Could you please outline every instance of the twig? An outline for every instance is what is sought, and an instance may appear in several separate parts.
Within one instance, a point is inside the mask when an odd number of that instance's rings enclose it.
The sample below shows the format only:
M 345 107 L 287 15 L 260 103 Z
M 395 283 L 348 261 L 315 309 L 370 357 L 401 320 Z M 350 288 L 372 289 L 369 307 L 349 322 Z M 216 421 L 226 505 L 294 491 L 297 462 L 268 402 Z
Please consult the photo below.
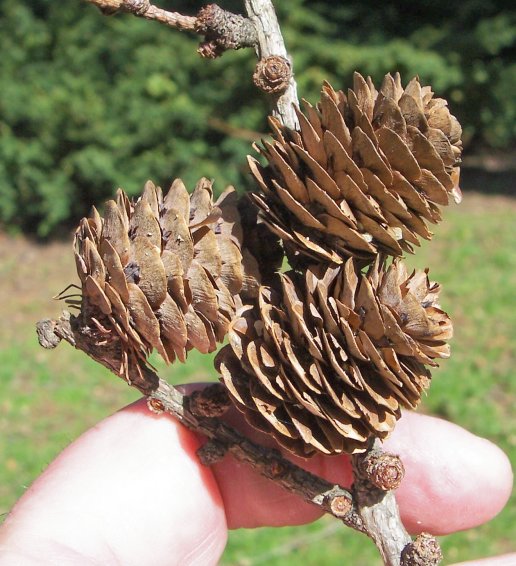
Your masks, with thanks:
M 129 369 L 129 379 L 134 380 L 131 384 L 147 396 L 150 407 L 154 412 L 167 411 L 188 428 L 216 441 L 223 450 L 229 452 L 238 460 L 249 464 L 262 475 L 274 481 L 289 491 L 300 496 L 306 501 L 319 507 L 324 511 L 340 519 L 347 525 L 365 534 L 363 522 L 356 510 L 351 493 L 347 490 L 310 473 L 284 458 L 279 451 L 263 447 L 253 442 L 217 418 L 210 418 L 196 415 L 190 410 L 188 397 L 156 375 L 151 368 L 146 367 L 145 384 L 140 377 L 141 369 L 134 366 Z M 55 348 L 62 339 L 85 353 L 117 375 L 120 364 L 119 359 L 113 357 L 117 351 L 116 347 L 109 349 L 105 347 L 97 348 L 91 343 L 89 327 L 81 325 L 78 318 L 66 312 L 57 320 L 42 320 L 37 325 L 39 343 L 46 348 Z
M 394 488 L 400 484 L 403 476 L 403 468 L 398 457 L 383 452 L 379 438 L 375 440 L 370 449 L 366 453 L 353 456 L 352 460 L 354 476 L 353 495 L 361 517 L 364 522 L 368 534 L 373 540 L 378 548 L 386 566 L 437 566 L 442 558 L 440 548 L 435 538 L 428 534 L 420 535 L 414 542 L 403 526 L 393 491 L 387 491 L 378 486 Z
M 298 104 L 297 89 L 292 70 L 292 65 L 287 53 L 272 2 L 268 0 L 246 0 L 245 5 L 249 18 L 224 10 L 215 4 L 210 4 L 201 9 L 196 16 L 189 16 L 164 10 L 152 4 L 147 0 L 85 0 L 101 9 L 104 14 L 111 15 L 120 12 L 126 12 L 149 20 L 153 20 L 179 30 L 192 32 L 205 36 L 197 51 L 205 58 L 214 58 L 220 56 L 225 50 L 254 47 L 259 59 L 253 78 L 255 85 L 269 95 L 272 107 L 272 113 L 286 125 L 292 128 L 298 128 L 298 120 L 292 105 Z
M 325 511 L 340 519 L 347 525 L 361 532 L 365 532 L 361 520 L 354 507 L 351 494 L 348 490 L 316 476 L 287 460 L 276 450 L 264 447 L 250 440 L 219 419 L 208 417 L 197 417 L 189 410 L 187 397 L 165 381 L 160 380 L 158 388 L 148 397 L 161 403 L 163 410 L 173 415 L 188 428 L 200 432 L 209 438 L 216 440 L 218 451 L 222 447 L 239 461 L 248 463 L 259 473 Z
M 41 346 L 50 349 L 54 348 L 63 340 L 85 353 L 120 377 L 126 378 L 131 385 L 147 396 L 149 408 L 158 413 L 166 411 L 191 430 L 205 435 L 209 440 L 201 449 L 199 455 L 203 464 L 210 465 L 229 452 L 239 461 L 248 463 L 259 473 L 341 521 L 348 526 L 367 535 L 376 543 L 387 566 L 408 566 L 412 564 L 423 566 L 434 566 L 439 563 L 440 549 L 434 538 L 426 535 L 413 542 L 402 525 L 393 492 L 380 490 L 370 480 L 390 483 L 395 477 L 395 485 L 399 483 L 402 472 L 397 457 L 383 453 L 378 439 L 367 453 L 352 457 L 355 480 L 352 492 L 308 472 L 286 459 L 277 450 L 264 447 L 250 440 L 219 419 L 207 416 L 222 413 L 229 403 L 224 389 L 216 385 L 206 391 L 188 396 L 158 377 L 152 369 L 141 361 L 133 360 L 125 373 L 120 371 L 120 350 L 115 339 L 110 346 L 95 346 L 89 326 L 65 311 L 58 320 L 43 320 L 37 323 L 38 338 Z
M 394 495 L 392 491 L 385 491 L 375 486 L 365 474 L 367 470 L 371 471 L 366 461 L 373 452 L 377 454 L 382 453 L 380 441 L 376 440 L 370 451 L 363 454 L 352 457 L 353 468 L 355 481 L 353 487 L 354 496 L 360 508 L 360 513 L 372 538 L 379 549 L 385 564 L 389 566 L 399 566 L 401 554 L 404 548 L 413 541 L 402 525 Z
M 118 12 L 126 12 L 145 19 L 157 21 L 170 27 L 183 31 L 193 32 L 204 36 L 204 40 L 201 44 L 198 51 L 203 57 L 210 58 L 218 57 L 226 50 L 253 47 L 257 44 L 257 35 L 254 26 L 250 20 L 240 15 L 224 10 L 214 3 L 202 8 L 196 16 L 188 16 L 178 13 L 168 11 L 151 4 L 150 0 L 85 0 L 96 6 L 106 15 L 112 15 Z
M 85 0 L 96 6 L 106 15 L 110 15 L 123 11 L 131 13 L 136 16 L 151 20 L 157 21 L 174 28 L 185 31 L 195 31 L 197 18 L 163 10 L 153 5 L 147 0 Z
M 269 65 L 264 65 L 264 69 L 260 70 L 259 75 L 264 78 L 270 73 L 277 81 L 277 75 L 281 75 L 283 81 L 286 81 L 286 89 L 280 94 L 275 96 L 273 112 L 286 126 L 296 129 L 300 126 L 293 107 L 298 104 L 297 87 L 292 70 L 292 64 L 286 49 L 281 31 L 272 2 L 268 0 L 245 0 L 245 6 L 247 14 L 256 27 L 258 37 L 257 54 L 260 61 L 269 61 Z M 280 67 L 278 58 L 282 59 L 288 67 L 288 74 L 286 68 Z M 255 85 L 257 81 L 255 77 Z
M 254 47 L 257 43 L 258 39 L 255 27 L 251 21 L 243 16 L 226 11 L 215 4 L 209 4 L 200 10 L 197 16 L 196 28 L 195 31 L 205 35 L 205 41 L 200 46 L 198 51 L 203 57 L 210 58 L 214 58 L 220 56 L 225 50 L 232 49 L 239 49 L 245 47 Z

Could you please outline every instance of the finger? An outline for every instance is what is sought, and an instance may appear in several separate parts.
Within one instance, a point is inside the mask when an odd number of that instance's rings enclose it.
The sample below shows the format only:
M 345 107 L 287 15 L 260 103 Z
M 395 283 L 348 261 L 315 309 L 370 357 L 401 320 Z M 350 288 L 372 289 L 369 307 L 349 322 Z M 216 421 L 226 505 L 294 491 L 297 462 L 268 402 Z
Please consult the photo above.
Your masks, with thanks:
M 36 549 L 32 541 L 64 540 L 64 544 L 75 552 L 95 554 L 105 560 L 107 550 L 125 564 L 141 563 L 142 555 L 149 559 L 149 549 L 154 564 L 181 562 L 187 552 L 194 563 L 197 555 L 205 553 L 204 564 L 209 564 L 208 555 L 216 561 L 222 549 L 226 535 L 224 519 L 217 490 L 210 472 L 199 465 L 194 453 L 198 443 L 197 437 L 182 428 L 172 419 L 152 416 L 141 403 L 114 415 L 84 435 L 57 459 L 21 501 L 4 527 L 2 541 L 18 542 L 21 547 Z M 479 461 L 489 462 L 488 473 L 474 475 L 477 479 L 470 484 L 481 483 L 490 497 L 483 509 L 477 509 L 479 499 L 468 502 L 468 522 L 461 521 L 461 528 L 466 528 L 495 513 L 503 504 L 510 490 L 511 476 L 507 460 L 496 447 L 438 419 L 407 414 L 401 421 L 391 441 L 391 447 L 398 451 L 406 462 L 407 478 L 399 494 L 401 510 L 410 526 L 414 483 L 425 469 L 431 477 L 445 479 L 458 487 L 443 501 L 440 481 L 418 492 L 416 530 L 430 530 L 441 520 L 449 531 L 455 528 L 443 515 L 444 507 L 461 505 L 464 498 L 462 476 L 471 474 L 471 470 L 457 454 L 457 446 L 463 453 L 476 452 Z M 259 476 L 246 466 L 227 458 L 213 469 L 225 504 L 230 527 L 308 523 L 320 515 L 316 509 Z M 348 458 L 317 458 L 307 461 L 296 459 L 316 473 L 338 483 L 349 484 L 351 477 Z M 441 447 L 449 443 L 454 465 L 448 465 Z M 413 437 L 423 440 L 424 450 L 418 450 Z M 208 536 L 206 547 L 196 544 Z M 105 485 L 99 490 L 98 480 Z M 259 436 L 254 430 L 250 435 Z
M 491 442 L 473 435 L 460 427 L 439 419 L 408 412 L 403 416 L 386 445 L 387 449 L 400 455 L 407 473 L 396 495 L 404 525 L 413 533 L 425 531 L 435 534 L 444 534 L 476 526 L 492 518 L 502 509 L 511 493 L 512 475 L 510 464 L 504 453 Z M 213 467 L 226 508 L 229 528 L 303 524 L 316 519 L 321 514 L 315 507 L 290 494 L 231 458 L 227 458 Z M 348 487 L 353 481 L 348 457 L 327 457 L 317 456 L 309 460 L 291 457 L 294 462 L 329 480 Z M 271 439 L 245 426 L 246 434 L 269 444 Z
M 513 475 L 509 459 L 497 446 L 485 439 L 476 436 L 456 425 L 443 420 L 408 412 L 397 425 L 396 432 L 386 443 L 387 449 L 400 454 L 406 469 L 405 479 L 396 494 L 404 524 L 413 532 L 427 531 L 439 535 L 475 527 L 490 520 L 502 510 L 511 494 L 513 482 Z
M 127 566 L 155 565 L 216 564 L 226 543 L 227 531 L 221 497 L 210 470 L 199 464 L 195 453 L 200 440 L 170 418 L 157 417 L 148 411 L 145 403 L 139 402 L 113 415 L 83 435 L 63 452 L 25 494 L 6 521 L 0 532 L 0 564 L 39 565 L 43 556 L 46 564 L 123 564 Z

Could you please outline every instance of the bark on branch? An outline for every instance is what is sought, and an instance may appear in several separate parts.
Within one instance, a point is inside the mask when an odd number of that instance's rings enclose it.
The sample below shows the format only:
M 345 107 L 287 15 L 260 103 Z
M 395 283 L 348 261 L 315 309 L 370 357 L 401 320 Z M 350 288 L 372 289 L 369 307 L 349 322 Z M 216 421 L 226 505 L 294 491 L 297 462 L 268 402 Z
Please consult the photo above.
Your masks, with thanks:
M 174 28 L 185 31 L 195 31 L 197 18 L 163 10 L 153 5 L 147 0 L 84 0 L 96 6 L 106 15 L 112 15 L 118 12 L 126 12 L 131 13 L 136 16 L 151 20 L 155 20 L 159 22 Z
M 85 0 L 95 5 L 106 15 L 112 15 L 122 11 L 138 17 L 156 21 L 181 31 L 190 31 L 205 37 L 198 50 L 202 57 L 213 58 L 220 56 L 225 50 L 249 47 L 254 47 L 258 41 L 256 30 L 251 20 L 240 15 L 224 10 L 215 4 L 211 4 L 201 9 L 196 16 L 189 16 L 174 12 L 170 12 L 154 5 L 148 0 Z
M 218 418 L 205 416 L 223 413 L 228 404 L 224 390 L 216 385 L 206 392 L 187 396 L 157 376 L 155 372 L 144 363 L 131 363 L 127 371 L 121 371 L 119 351 L 115 341 L 112 347 L 96 347 L 91 338 L 91 329 L 77 317 L 71 316 L 66 310 L 58 320 L 42 320 L 36 325 L 40 346 L 53 349 L 63 340 L 86 354 L 118 376 L 128 379 L 131 385 L 147 396 L 149 408 L 155 412 L 168 412 L 189 429 L 204 435 L 210 440 L 199 452 L 202 463 L 209 465 L 221 458 L 228 452 L 237 459 L 250 465 L 259 473 L 341 521 L 346 525 L 370 537 L 379 549 L 385 564 L 389 566 L 408 566 L 413 563 L 422 566 L 434 566 L 438 564 L 441 556 L 439 547 L 434 538 L 427 535 L 419 537 L 413 542 L 402 525 L 393 492 L 380 489 L 373 484 L 380 477 L 391 478 L 395 476 L 398 483 L 400 470 L 397 458 L 383 453 L 378 440 L 366 454 L 353 457 L 355 483 L 351 491 L 308 472 L 283 457 L 279 451 L 264 447 L 250 440 Z
M 286 49 L 281 31 L 272 2 L 268 0 L 245 0 L 245 6 L 248 16 L 255 25 L 258 36 L 258 44 L 256 48 L 258 59 L 263 62 L 264 69 L 257 69 L 255 73 L 255 85 L 258 81 L 256 75 L 261 79 L 266 80 L 267 74 L 272 74 L 277 80 L 279 61 L 283 61 L 281 73 L 282 80 L 285 84 L 285 91 L 275 95 L 274 102 L 274 113 L 287 126 L 293 129 L 298 129 L 299 123 L 293 107 L 298 104 L 297 87 L 292 70 L 292 63 Z
M 158 377 L 147 365 L 145 368 L 147 385 L 143 385 L 139 373 L 143 368 L 133 366 L 129 368 L 129 383 L 147 396 L 150 408 L 155 412 L 167 411 L 189 429 L 202 434 L 218 444 L 219 453 L 229 452 L 238 460 L 248 463 L 261 474 L 341 520 L 347 525 L 361 532 L 365 532 L 362 521 L 354 506 L 351 492 L 341 487 L 316 476 L 302 469 L 283 457 L 279 451 L 263 447 L 244 436 L 218 418 L 199 416 L 200 410 L 195 415 L 190 408 L 190 397 L 183 394 L 177 389 Z M 37 325 L 38 338 L 41 346 L 48 348 L 54 348 L 63 340 L 84 352 L 93 359 L 120 377 L 120 360 L 112 357 L 117 349 L 96 348 L 89 338 L 89 327 L 81 325 L 79 319 L 66 312 L 57 320 L 42 320 Z M 155 388 L 149 391 L 148 382 L 155 383 Z
M 273 114 L 289 127 L 298 128 L 298 121 L 292 105 L 298 103 L 296 85 L 293 75 L 292 65 L 288 57 L 274 9 L 270 0 L 247 0 L 245 4 L 248 17 L 224 10 L 215 4 L 210 4 L 201 9 L 196 16 L 189 16 L 165 10 L 151 4 L 150 0 L 84 0 L 96 6 L 106 15 L 111 15 L 121 12 L 126 12 L 138 17 L 156 21 L 181 31 L 188 31 L 204 36 L 197 50 L 201 56 L 207 58 L 216 58 L 227 50 L 254 47 L 259 60 L 253 78 L 256 86 L 270 96 Z

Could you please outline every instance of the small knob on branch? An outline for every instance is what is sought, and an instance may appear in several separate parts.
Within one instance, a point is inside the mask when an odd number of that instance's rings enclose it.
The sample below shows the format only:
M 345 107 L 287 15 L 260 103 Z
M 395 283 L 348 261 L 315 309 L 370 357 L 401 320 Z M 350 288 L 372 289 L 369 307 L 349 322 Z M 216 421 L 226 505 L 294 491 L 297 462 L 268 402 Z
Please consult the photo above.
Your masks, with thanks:
M 292 76 L 292 69 L 288 60 L 281 56 L 273 55 L 262 59 L 258 62 L 253 75 L 253 80 L 255 85 L 264 92 L 268 94 L 280 94 L 286 90 Z
M 150 0 L 123 0 L 121 4 L 121 8 L 126 11 L 131 13 L 137 16 L 141 16 L 145 14 L 149 10 L 150 6 Z
M 372 450 L 364 458 L 360 460 L 360 471 L 373 485 L 385 491 L 397 489 L 400 485 L 403 479 L 405 471 L 403 464 L 399 456 L 376 450 Z
M 198 51 L 201 56 L 207 58 L 215 58 L 221 55 L 225 51 L 229 49 L 239 49 L 245 47 L 251 47 L 255 46 L 258 40 L 255 27 L 249 19 L 241 15 L 232 13 L 225 10 L 214 4 L 209 4 L 201 9 L 197 15 L 195 30 L 196 32 L 205 36 L 205 41 L 200 44 Z
M 222 416 L 229 408 L 232 405 L 226 389 L 223 385 L 216 383 L 201 390 L 195 391 L 188 396 L 189 409 L 191 413 L 197 417 L 217 418 Z
M 353 503 L 352 498 L 348 496 L 341 495 L 332 498 L 330 504 L 330 508 L 334 516 L 339 517 L 343 517 L 347 515 L 353 508 Z
M 415 538 L 415 540 L 407 545 L 403 550 L 401 554 L 401 566 L 438 566 L 440 563 L 443 557 L 442 551 L 435 537 L 427 533 L 422 533 Z
M 226 454 L 228 450 L 228 446 L 223 443 L 213 439 L 211 439 L 205 444 L 197 450 L 197 454 L 201 462 L 205 466 L 210 466 L 222 460 Z
M 151 397 L 147 399 L 147 405 L 150 411 L 158 415 L 162 414 L 165 410 L 165 407 L 162 401 L 158 399 Z

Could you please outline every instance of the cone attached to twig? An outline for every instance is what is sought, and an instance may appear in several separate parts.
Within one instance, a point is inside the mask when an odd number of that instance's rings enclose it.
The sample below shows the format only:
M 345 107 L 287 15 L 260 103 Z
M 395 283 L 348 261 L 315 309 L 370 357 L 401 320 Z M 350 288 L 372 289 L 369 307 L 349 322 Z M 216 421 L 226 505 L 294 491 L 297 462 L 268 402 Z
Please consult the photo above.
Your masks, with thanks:
M 326 454 L 353 453 L 365 451 L 370 437 L 384 438 L 393 428 L 400 415 L 400 406 L 415 408 L 424 390 L 429 386 L 430 374 L 425 365 L 436 366 L 435 359 L 449 357 L 447 341 L 453 333 L 449 317 L 438 305 L 439 285 L 429 281 L 426 270 L 409 274 L 401 260 L 395 258 L 389 267 L 378 258 L 365 275 L 360 273 L 355 258 L 338 267 L 310 266 L 304 276 L 295 272 L 279 275 L 280 282 L 273 288 L 265 286 L 260 289 L 259 308 L 242 307 L 231 325 L 229 333 L 230 345 L 223 348 L 216 358 L 216 365 L 235 403 L 252 425 L 273 435 L 279 443 L 298 455 L 308 456 L 317 451 Z
M 224 338 L 241 297 L 245 299 L 256 297 L 260 281 L 258 263 L 251 253 L 242 251 L 243 234 L 236 191 L 230 186 L 214 204 L 211 182 L 203 177 L 190 196 L 181 180 L 176 180 L 166 195 L 150 181 L 146 184 L 142 197 L 132 203 L 121 189 L 115 199 L 106 203 L 103 219 L 94 208 L 91 217 L 82 220 L 75 236 L 75 258 L 82 289 L 80 318 L 92 328 L 92 339 L 102 342 L 118 341 L 120 348 L 120 375 L 127 376 L 127 366 L 134 357 L 144 361 L 154 348 L 168 363 L 177 359 L 184 361 L 188 350 L 195 348 L 204 353 L 213 351 Z
M 354 87 L 345 94 L 325 83 L 317 109 L 304 100 L 304 113 L 298 110 L 300 129 L 295 131 L 284 126 L 275 118 L 269 119 L 275 136 L 272 142 L 263 141 L 258 150 L 269 162 L 265 168 L 253 158 L 249 158 L 250 168 L 262 191 L 253 197 L 265 222 L 283 240 L 291 258 L 300 254 L 306 259 L 341 264 L 349 257 L 356 257 L 366 264 L 372 261 L 378 252 L 398 257 L 405 251 L 412 252 L 420 237 L 430 239 L 431 234 L 426 224 L 441 221 L 439 206 L 447 205 L 451 195 L 458 203 L 461 197 L 458 185 L 461 148 L 461 126 L 449 111 L 445 100 L 435 97 L 430 87 L 421 85 L 416 77 L 403 90 L 399 74 L 386 76 L 378 92 L 370 80 L 355 72 Z

